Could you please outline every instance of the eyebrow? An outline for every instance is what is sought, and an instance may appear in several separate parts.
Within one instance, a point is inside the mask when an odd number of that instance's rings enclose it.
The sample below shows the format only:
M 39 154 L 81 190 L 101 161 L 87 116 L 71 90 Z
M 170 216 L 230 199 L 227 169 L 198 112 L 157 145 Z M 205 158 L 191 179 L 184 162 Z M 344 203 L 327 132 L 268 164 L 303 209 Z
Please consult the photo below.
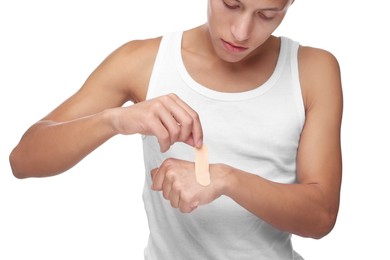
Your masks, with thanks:
M 266 11 L 281 12 L 285 11 L 287 7 L 288 9 L 289 5 L 289 2 L 287 2 L 286 5 L 285 5 L 281 8 L 277 7 L 267 8 L 263 8 L 259 10 Z
M 259 10 L 264 11 L 269 11 L 278 12 L 282 12 L 285 8 L 280 9 L 280 8 L 275 7 L 273 8 L 263 8 Z
M 287 1 L 286 5 L 281 8 L 277 7 L 261 8 L 258 10 L 265 11 L 279 12 L 283 12 L 288 6 L 289 1 L 288 3 Z M 241 3 L 242 3 L 241 0 L 235 0 L 236 2 Z

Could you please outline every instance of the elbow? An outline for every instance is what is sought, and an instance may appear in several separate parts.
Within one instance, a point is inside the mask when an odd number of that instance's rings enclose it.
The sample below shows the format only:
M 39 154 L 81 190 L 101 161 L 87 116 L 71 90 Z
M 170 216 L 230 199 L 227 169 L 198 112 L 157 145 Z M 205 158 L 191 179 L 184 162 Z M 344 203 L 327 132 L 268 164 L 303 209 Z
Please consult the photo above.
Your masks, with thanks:
M 310 237 L 314 239 L 321 239 L 329 234 L 333 229 L 335 225 L 337 217 L 337 211 L 331 211 L 327 210 L 327 211 L 323 213 L 322 212 L 320 217 L 319 217 L 314 225 L 310 234 L 307 234 L 307 237 Z
M 22 179 L 26 179 L 31 176 L 23 175 L 22 173 L 14 172 L 13 170 L 13 174 L 15 178 L 22 180 Z
M 10 153 L 9 157 L 9 161 L 12 173 L 13 173 L 14 177 L 15 177 L 18 179 L 24 179 L 29 177 L 24 171 L 20 169 L 21 161 L 18 157 L 16 149 L 15 149 Z
M 11 170 L 15 178 L 20 179 L 24 179 L 32 177 L 40 177 L 39 172 L 35 169 L 34 165 L 28 162 L 27 156 L 18 150 L 18 146 L 10 153 L 9 157 L 9 161 Z
M 13 176 L 18 179 L 25 179 L 29 177 L 25 175 L 21 172 L 16 171 L 12 169 Z
M 37 160 L 32 160 L 29 156 L 19 151 L 17 146 L 9 155 L 9 161 L 12 173 L 15 178 L 19 179 L 34 178 L 38 178 L 54 176 L 64 172 L 68 168 L 61 168 L 49 167 L 48 163 Z

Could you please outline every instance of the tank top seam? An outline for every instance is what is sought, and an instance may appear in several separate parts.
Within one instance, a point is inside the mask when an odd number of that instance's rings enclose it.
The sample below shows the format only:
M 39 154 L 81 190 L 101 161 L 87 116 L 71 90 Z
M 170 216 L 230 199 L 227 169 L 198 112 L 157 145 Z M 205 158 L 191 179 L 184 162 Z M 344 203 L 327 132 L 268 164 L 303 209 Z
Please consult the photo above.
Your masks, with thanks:
M 150 78 L 146 95 L 145 100 L 149 100 L 152 97 L 157 85 L 156 82 L 160 76 L 161 71 L 163 67 L 161 64 L 163 62 L 168 49 L 168 45 L 170 38 L 165 36 L 162 36 L 159 44 L 158 49 L 153 66 Z M 141 139 L 144 140 L 147 138 L 147 135 L 141 135 Z
M 163 36 L 160 41 L 160 42 L 156 56 L 153 66 L 146 96 L 146 100 L 150 99 L 150 95 L 153 95 L 153 92 L 156 87 L 156 81 L 157 81 L 163 67 L 161 64 L 163 61 L 165 56 L 168 49 L 169 37 Z
M 290 56 L 290 61 L 291 73 L 293 90 L 296 108 L 299 118 L 300 122 L 302 126 L 303 127 L 305 120 L 305 111 L 302 93 L 301 84 L 299 77 L 298 51 L 299 47 L 299 43 L 295 42 L 293 42 L 290 53 L 291 57 Z
M 275 68 L 270 77 L 262 84 L 254 89 L 248 91 L 233 93 L 221 92 L 210 89 L 195 81 L 191 76 L 185 67 L 181 51 L 182 36 L 182 32 L 179 31 L 174 34 L 174 44 L 172 49 L 176 67 L 178 71 L 178 73 L 182 79 L 190 89 L 198 94 L 213 100 L 229 102 L 242 101 L 253 99 L 263 95 L 270 90 L 275 86 L 278 80 L 283 74 L 284 69 L 286 64 L 286 60 L 288 57 L 288 39 L 284 37 L 281 37 L 281 45 L 279 54 Z

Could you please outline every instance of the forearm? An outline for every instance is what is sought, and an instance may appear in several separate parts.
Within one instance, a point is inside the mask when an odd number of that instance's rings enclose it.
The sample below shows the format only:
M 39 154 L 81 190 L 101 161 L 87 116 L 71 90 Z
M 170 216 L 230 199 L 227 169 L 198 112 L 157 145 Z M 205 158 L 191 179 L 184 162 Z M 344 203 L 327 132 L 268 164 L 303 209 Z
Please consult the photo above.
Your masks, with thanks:
M 241 171 L 227 166 L 223 166 L 225 173 L 225 183 L 224 194 L 252 213 L 278 229 L 302 236 L 306 237 L 321 238 L 331 231 L 334 225 L 337 213 L 337 207 L 330 205 L 320 187 L 316 184 L 284 184 L 272 182 L 253 174 Z
M 19 178 L 34 177 L 43 177 L 55 175 L 65 171 L 76 164 L 91 152 L 110 138 L 115 134 L 108 122 L 107 112 L 102 112 L 97 114 L 65 122 L 41 121 L 32 126 L 25 134 L 10 155 L 10 162 L 14 175 Z

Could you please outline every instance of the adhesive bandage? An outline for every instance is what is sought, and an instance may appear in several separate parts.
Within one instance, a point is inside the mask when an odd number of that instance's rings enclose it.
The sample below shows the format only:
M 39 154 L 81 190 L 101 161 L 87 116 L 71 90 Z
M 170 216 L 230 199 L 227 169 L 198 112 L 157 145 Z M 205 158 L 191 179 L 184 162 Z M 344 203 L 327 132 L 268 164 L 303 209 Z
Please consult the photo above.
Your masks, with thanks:
M 207 147 L 204 143 L 201 148 L 195 148 L 195 169 L 196 179 L 199 184 L 203 186 L 208 186 L 210 183 L 209 165 L 208 158 L 208 151 Z

